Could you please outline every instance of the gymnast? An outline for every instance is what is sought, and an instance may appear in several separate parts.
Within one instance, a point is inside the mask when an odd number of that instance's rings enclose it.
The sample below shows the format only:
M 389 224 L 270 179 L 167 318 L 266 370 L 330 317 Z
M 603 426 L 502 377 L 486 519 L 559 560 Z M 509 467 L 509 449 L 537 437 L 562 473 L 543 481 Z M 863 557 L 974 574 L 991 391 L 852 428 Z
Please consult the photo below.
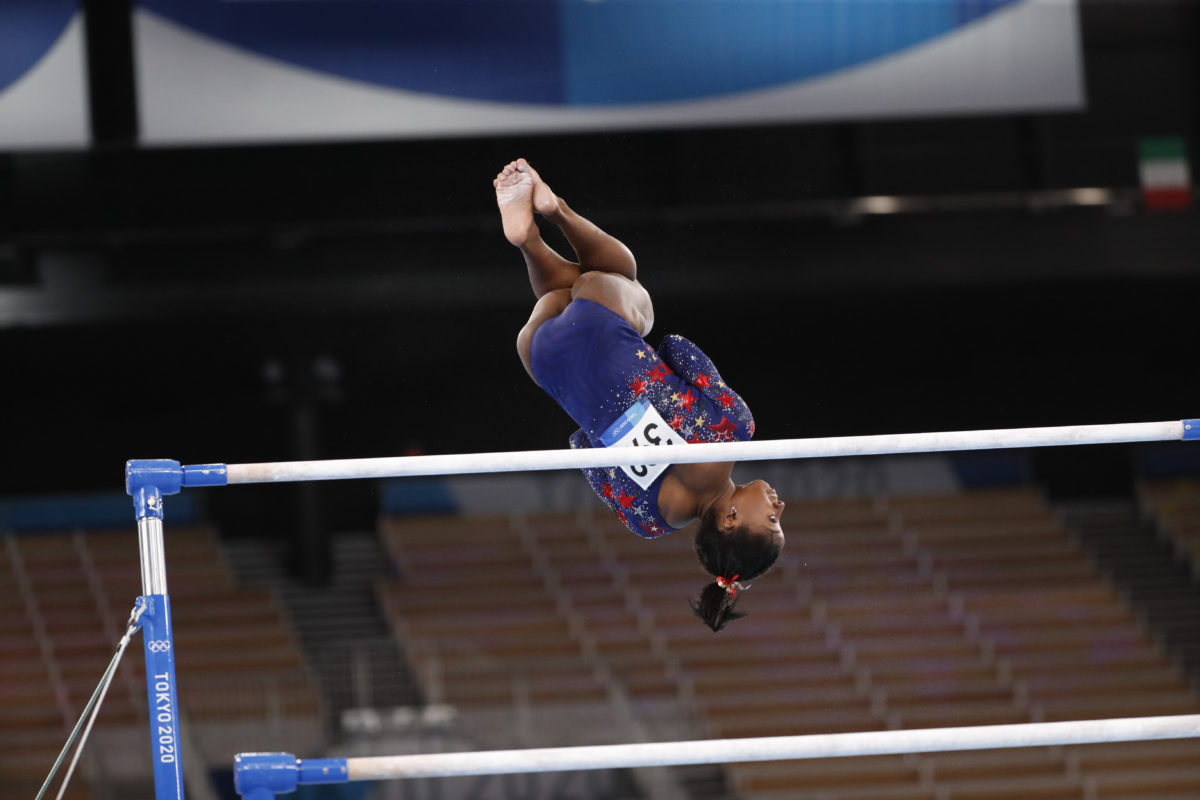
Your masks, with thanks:
M 523 158 L 507 164 L 493 181 L 506 239 L 522 251 L 536 302 L 529 320 L 517 336 L 517 350 L 526 372 L 582 427 L 569 438 L 572 449 L 600 446 L 685 446 L 690 443 L 747 440 L 754 434 L 754 420 L 746 403 L 723 381 L 711 361 L 697 346 L 677 335 L 666 336 L 657 351 L 642 340 L 652 327 L 654 314 L 650 296 L 637 279 L 635 257 L 625 245 L 571 210 Z M 744 583 L 764 573 L 775 561 L 785 541 L 781 524 L 784 504 L 763 479 L 736 486 L 731 479 L 732 462 L 583 469 L 591 487 L 631 531 L 645 538 L 657 538 L 699 519 L 694 546 L 703 568 L 715 577 L 691 603 L 694 613 L 715 632 L 742 615 L 733 608 Z M 559 227 L 578 260 L 565 260 L 541 239 L 534 212 Z

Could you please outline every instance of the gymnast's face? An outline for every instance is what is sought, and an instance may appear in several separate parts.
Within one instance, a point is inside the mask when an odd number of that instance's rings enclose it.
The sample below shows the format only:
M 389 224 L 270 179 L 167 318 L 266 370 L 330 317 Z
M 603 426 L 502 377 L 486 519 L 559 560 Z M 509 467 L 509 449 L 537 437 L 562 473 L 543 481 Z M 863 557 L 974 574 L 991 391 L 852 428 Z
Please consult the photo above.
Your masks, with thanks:
M 744 526 L 753 532 L 768 536 L 782 543 L 783 538 L 782 521 L 785 504 L 779 500 L 777 493 L 766 481 L 760 479 L 736 487 L 731 499 L 731 509 L 734 525 Z

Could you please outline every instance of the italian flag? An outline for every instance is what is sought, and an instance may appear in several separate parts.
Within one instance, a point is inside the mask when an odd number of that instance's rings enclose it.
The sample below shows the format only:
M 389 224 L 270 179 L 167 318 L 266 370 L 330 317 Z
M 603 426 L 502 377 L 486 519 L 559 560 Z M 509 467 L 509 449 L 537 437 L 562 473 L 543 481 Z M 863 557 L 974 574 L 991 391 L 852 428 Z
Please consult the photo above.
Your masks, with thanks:
M 1142 139 L 1139 144 L 1139 169 L 1145 207 L 1152 210 L 1190 208 L 1192 204 L 1192 195 L 1189 164 L 1184 139 L 1176 137 Z

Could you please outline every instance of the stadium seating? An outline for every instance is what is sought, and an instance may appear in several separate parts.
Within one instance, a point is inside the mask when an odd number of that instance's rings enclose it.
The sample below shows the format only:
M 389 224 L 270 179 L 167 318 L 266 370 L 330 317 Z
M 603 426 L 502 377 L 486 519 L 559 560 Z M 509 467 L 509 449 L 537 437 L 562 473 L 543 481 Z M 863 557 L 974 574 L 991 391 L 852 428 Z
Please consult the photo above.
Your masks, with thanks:
M 0 694 L 0 783 L 19 785 L 29 797 L 34 794 L 111 659 L 141 589 L 137 535 L 131 530 L 30 534 L 5 537 L 0 572 L 0 642 L 6 675 Z M 270 719 L 319 725 L 323 707 L 299 649 L 275 601 L 268 592 L 236 587 L 213 530 L 202 526 L 174 526 L 166 550 L 181 709 L 201 740 L 222 737 L 220 732 L 205 733 L 207 726 L 243 725 Z M 149 774 L 149 731 L 146 719 L 145 671 L 140 637 L 133 638 L 105 700 L 87 751 L 104 753 L 112 740 L 125 748 L 132 739 L 144 754 L 144 774 Z M 103 757 L 86 755 L 68 796 L 87 798 L 86 775 L 104 780 Z
M 1199 712 L 1200 702 L 1161 648 L 1068 533 L 1049 504 L 1033 489 L 788 503 L 788 545 L 776 568 L 743 593 L 747 616 L 715 636 L 693 618 L 687 602 L 709 579 L 697 564 L 686 532 L 654 541 L 639 540 L 606 516 L 557 514 L 461 520 L 441 517 L 386 519 L 382 531 L 402 578 L 380 587 L 380 596 L 405 644 L 437 649 L 434 671 L 450 704 L 512 706 L 514 675 L 528 679 L 521 702 L 550 705 L 598 700 L 615 685 L 632 698 L 672 704 L 692 739 L 976 725 Z M 748 800 L 884 798 L 1007 799 L 1200 796 L 1200 741 L 1184 740 L 1165 747 L 1110 745 L 732 765 L 725 768 L 729 790 Z

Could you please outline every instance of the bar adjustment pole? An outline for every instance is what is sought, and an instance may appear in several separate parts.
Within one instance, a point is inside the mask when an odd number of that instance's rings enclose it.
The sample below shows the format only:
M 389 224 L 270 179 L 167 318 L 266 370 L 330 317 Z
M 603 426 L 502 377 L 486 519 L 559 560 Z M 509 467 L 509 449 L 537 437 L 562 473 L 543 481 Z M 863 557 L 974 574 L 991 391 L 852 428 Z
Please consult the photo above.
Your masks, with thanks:
M 166 460 L 133 460 L 126 464 L 126 488 L 133 501 L 137 520 L 142 580 L 142 600 L 145 610 L 140 619 L 143 636 L 155 795 L 156 800 L 185 800 L 179 741 L 179 720 L 174 659 L 174 645 L 167 583 L 163 534 L 163 496 L 178 493 L 183 483 L 183 471 L 178 462 Z

